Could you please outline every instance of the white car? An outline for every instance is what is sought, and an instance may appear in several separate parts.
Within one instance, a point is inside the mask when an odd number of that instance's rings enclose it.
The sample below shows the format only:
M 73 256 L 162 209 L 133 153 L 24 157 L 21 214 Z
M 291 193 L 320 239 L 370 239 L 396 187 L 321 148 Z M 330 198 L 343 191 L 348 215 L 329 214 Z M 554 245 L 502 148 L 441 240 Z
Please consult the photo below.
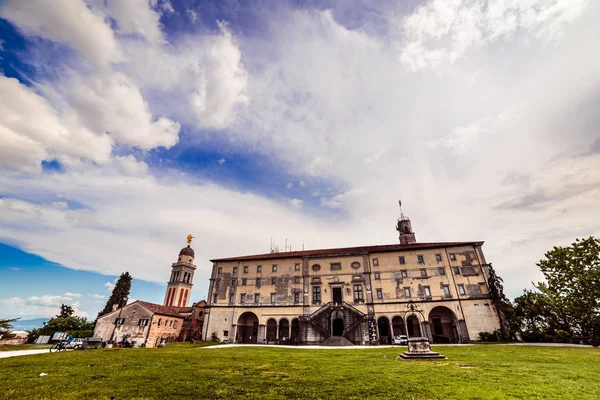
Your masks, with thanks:
M 71 343 L 70 345 L 74 348 L 83 348 L 85 344 L 85 339 L 79 338 L 74 338 Z
M 397 335 L 399 336 L 394 336 L 393 341 L 394 344 L 403 345 L 407 345 L 408 343 L 408 337 L 405 335 Z

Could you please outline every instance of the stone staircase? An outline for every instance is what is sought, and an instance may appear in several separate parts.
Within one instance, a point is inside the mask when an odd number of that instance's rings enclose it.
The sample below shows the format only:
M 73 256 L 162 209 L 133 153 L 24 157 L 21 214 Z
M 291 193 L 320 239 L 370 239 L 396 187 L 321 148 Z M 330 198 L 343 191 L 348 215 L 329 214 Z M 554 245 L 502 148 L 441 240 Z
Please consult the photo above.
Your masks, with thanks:
M 351 346 L 355 345 L 343 336 L 330 336 L 330 337 L 321 343 L 319 344 L 322 346 Z
M 331 302 L 325 304 L 309 316 L 301 317 L 301 322 L 310 326 L 315 331 L 312 336 L 320 336 L 319 342 L 324 345 L 331 338 L 331 343 L 344 343 L 342 344 L 328 344 L 331 345 L 350 345 L 353 343 L 360 344 L 366 330 L 366 315 L 351 305 L 345 302 L 341 303 L 335 303 Z M 343 318 L 344 324 L 344 331 L 343 336 L 333 336 L 331 331 L 332 321 L 332 314 Z M 342 339 L 334 339 L 332 338 L 344 338 Z

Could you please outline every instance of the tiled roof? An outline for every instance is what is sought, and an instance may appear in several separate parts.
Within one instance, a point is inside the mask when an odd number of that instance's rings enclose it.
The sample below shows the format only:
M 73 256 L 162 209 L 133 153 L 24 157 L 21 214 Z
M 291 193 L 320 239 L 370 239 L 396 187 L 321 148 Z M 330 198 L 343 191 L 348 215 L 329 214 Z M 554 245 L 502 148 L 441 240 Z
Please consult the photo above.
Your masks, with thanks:
M 165 306 L 153 303 L 137 300 L 136 302 L 150 311 L 154 313 L 163 315 L 181 317 L 185 317 L 182 314 L 190 313 L 192 311 L 192 307 L 173 307 Z
M 484 242 L 482 241 L 473 241 L 471 242 L 441 242 L 425 243 L 403 244 L 381 245 L 341 248 L 308 250 L 288 252 L 271 253 L 233 257 L 224 258 L 209 260 L 213 262 L 240 261 L 266 259 L 297 258 L 306 257 L 321 257 L 342 256 L 361 255 L 370 253 L 403 251 L 460 246 L 469 245 L 481 246 Z

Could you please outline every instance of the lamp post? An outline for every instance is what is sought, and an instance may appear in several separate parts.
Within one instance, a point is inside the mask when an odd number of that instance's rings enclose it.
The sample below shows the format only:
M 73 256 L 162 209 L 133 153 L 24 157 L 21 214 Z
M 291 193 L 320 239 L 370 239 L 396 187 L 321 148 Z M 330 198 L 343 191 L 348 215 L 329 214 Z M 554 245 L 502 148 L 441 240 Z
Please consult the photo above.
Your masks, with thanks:
M 123 307 L 127 304 L 128 298 L 129 297 L 125 296 L 121 299 L 123 302 L 123 306 L 119 307 L 119 313 L 117 319 L 116 319 L 114 324 L 115 326 L 112 333 L 109 341 L 112 343 L 114 337 L 116 341 L 115 335 L 117 331 L 117 325 L 119 320 L 120 320 Z

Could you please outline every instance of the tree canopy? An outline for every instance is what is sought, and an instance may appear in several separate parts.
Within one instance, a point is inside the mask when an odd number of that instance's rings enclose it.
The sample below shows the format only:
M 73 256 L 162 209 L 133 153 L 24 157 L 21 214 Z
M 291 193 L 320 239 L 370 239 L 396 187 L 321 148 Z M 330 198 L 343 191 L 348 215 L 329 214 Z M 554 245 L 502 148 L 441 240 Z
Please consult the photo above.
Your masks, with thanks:
M 106 304 L 103 310 L 98 313 L 98 317 L 106 314 L 112 311 L 115 304 L 118 304 L 119 308 L 125 305 L 131 289 L 132 276 L 127 272 L 123 272 L 120 276 L 116 283 L 111 295 Z

